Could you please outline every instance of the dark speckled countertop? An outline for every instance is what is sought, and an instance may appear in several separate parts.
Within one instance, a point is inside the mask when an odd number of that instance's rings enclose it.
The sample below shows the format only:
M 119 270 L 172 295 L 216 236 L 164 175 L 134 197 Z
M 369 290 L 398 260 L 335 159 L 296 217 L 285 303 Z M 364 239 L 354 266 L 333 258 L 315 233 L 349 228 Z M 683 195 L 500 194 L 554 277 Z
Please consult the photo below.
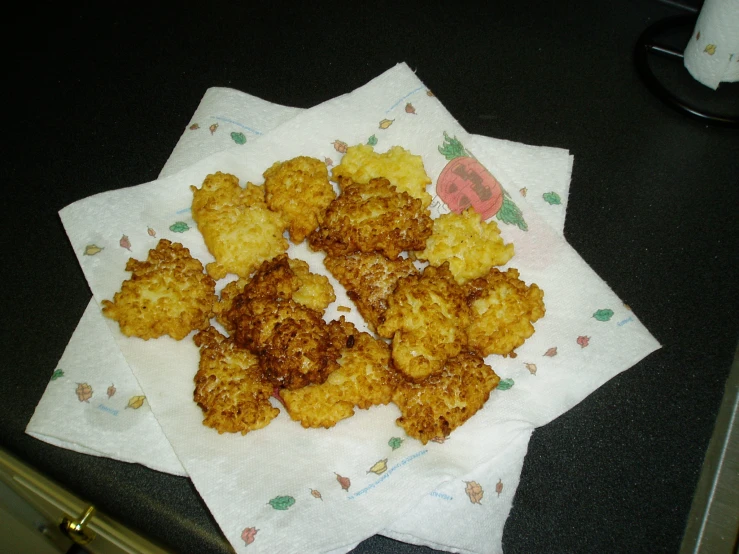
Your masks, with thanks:
M 249 1 L 223 7 L 209 3 L 167 10 L 126 5 L 100 11 L 76 11 L 62 4 L 6 21 L 6 109 L 4 114 L 3 191 L 3 354 L 0 409 L 2 447 L 115 518 L 179 552 L 222 553 L 229 549 L 190 481 L 129 464 L 65 451 L 27 436 L 23 431 L 91 295 L 56 213 L 63 207 L 90 194 L 155 180 L 208 86 L 231 87 L 277 103 L 306 108 L 354 89 L 401 61 L 407 62 L 468 131 L 524 143 L 567 148 L 575 156 L 565 234 L 575 249 L 635 312 L 664 347 L 599 389 L 576 407 L 534 433 L 504 536 L 505 553 L 677 552 L 739 335 L 739 132 L 686 117 L 665 105 L 644 86 L 633 65 L 633 51 L 640 34 L 652 23 L 683 12 L 672 4 L 643 0 L 534 2 L 491 2 L 471 8 L 459 2 L 396 3 L 266 3 L 271 7 L 253 7 Z M 681 66 L 658 61 L 654 70 L 680 90 L 719 110 L 739 112 L 738 84 L 724 86 L 715 94 L 681 74 Z M 356 552 L 405 553 L 430 551 L 374 536 L 357 547 Z

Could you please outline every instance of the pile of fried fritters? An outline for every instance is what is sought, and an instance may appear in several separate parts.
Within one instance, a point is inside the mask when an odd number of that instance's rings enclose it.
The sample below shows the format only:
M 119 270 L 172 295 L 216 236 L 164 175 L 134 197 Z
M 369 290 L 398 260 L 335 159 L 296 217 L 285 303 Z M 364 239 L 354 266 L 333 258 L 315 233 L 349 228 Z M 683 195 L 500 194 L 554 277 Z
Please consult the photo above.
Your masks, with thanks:
M 305 155 L 275 164 L 264 172 L 264 184 L 240 186 L 238 177 L 220 172 L 208 175 L 200 187 L 193 186 L 192 215 L 214 260 L 205 267 L 180 244 L 161 239 L 144 263 L 131 258 L 125 268 L 133 273 L 111 301 L 103 301 L 103 314 L 118 321 L 122 333 L 147 340 L 167 334 L 179 340 L 196 331 L 193 338 L 201 353 L 195 381 L 194 400 L 204 412 L 204 424 L 220 432 L 244 433 L 265 427 L 280 412 L 273 399 L 279 400 L 291 417 L 307 428 L 332 427 L 361 408 L 394 402 L 402 413 L 396 423 L 422 443 L 442 440 L 482 408 L 500 379 L 484 360 L 489 355 L 515 356 L 514 350 L 535 332 L 533 324 L 545 314 L 542 289 L 522 282 L 516 269 L 498 270 L 514 256 L 513 244 L 505 244 L 494 221 L 483 221 L 472 209 L 431 218 L 427 176 L 421 158 L 396 145 L 381 155 L 368 145 L 351 146 L 330 175 L 325 162 Z M 344 317 L 327 322 L 324 311 L 337 299 L 328 276 L 312 272 L 307 262 L 289 257 L 288 246 L 305 241 L 312 251 L 325 253 L 324 267 L 345 290 L 370 331 L 361 331 Z M 231 279 L 216 296 L 216 281 L 230 275 Z

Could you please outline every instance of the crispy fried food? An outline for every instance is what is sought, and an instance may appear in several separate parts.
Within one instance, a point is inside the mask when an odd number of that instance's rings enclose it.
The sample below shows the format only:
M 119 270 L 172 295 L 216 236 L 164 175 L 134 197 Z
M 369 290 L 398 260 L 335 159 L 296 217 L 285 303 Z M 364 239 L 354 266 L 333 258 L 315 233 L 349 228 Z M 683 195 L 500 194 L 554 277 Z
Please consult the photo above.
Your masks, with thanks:
M 384 177 L 400 191 L 405 192 L 421 201 L 422 206 L 426 208 L 430 206 L 432 198 L 425 188 L 432 182 L 425 170 L 421 156 L 412 154 L 400 146 L 394 146 L 384 153 L 376 153 L 371 145 L 359 144 L 348 148 L 339 165 L 333 168 L 331 177 L 341 185 L 340 178 L 348 178 L 355 182 L 366 183 L 375 178 Z
M 447 359 L 456 356 L 467 347 L 467 336 L 465 330 L 470 322 L 470 310 L 466 301 L 465 290 L 456 282 L 446 263 L 438 268 L 427 266 L 422 273 L 400 278 L 395 289 L 388 299 L 388 308 L 385 314 L 385 321 L 378 326 L 377 332 L 380 336 L 392 339 L 392 357 L 395 367 L 411 380 L 416 382 L 442 370 Z
M 244 278 L 249 276 L 262 262 L 286 251 L 289 245 L 283 234 L 288 226 L 281 215 L 269 209 L 264 198 L 264 189 L 251 183 L 242 188 L 234 175 L 217 172 L 206 177 L 200 189 L 191 185 L 193 194 L 192 215 L 204 239 L 206 246 L 216 260 L 206 265 L 206 270 L 214 279 L 218 280 L 232 273 Z
M 215 294 L 215 281 L 205 273 L 202 263 L 190 255 L 190 251 L 181 244 L 164 239 L 160 239 L 155 249 L 149 251 L 146 262 L 129 258 L 125 270 L 131 272 L 131 277 L 122 283 L 120 291 L 115 293 L 113 300 L 102 300 L 102 313 L 107 317 L 117 321 L 122 332 L 127 336 L 135 336 L 146 340 L 166 335 L 180 341 L 192 331 L 208 327 L 213 305 L 217 298 Z
M 323 219 L 323 213 L 336 195 L 329 180 L 327 167 L 322 160 L 306 156 L 301 156 L 282 162 L 277 162 L 264 172 L 266 196 L 268 208 L 281 214 L 288 223 L 290 237 L 294 243 L 301 243 L 308 234 L 317 228 Z
M 274 385 L 292 390 L 313 383 L 321 383 L 326 380 L 329 373 L 339 367 L 336 361 L 344 344 L 341 330 L 336 326 L 325 322 L 320 312 L 299 304 L 290 298 L 255 294 L 248 285 L 244 291 L 233 299 L 231 308 L 224 315 L 234 331 L 232 335 L 236 344 L 249 350 L 259 357 L 260 366 L 264 374 Z
M 520 279 L 518 270 L 513 268 L 503 272 L 493 267 L 487 275 L 469 282 L 465 287 L 471 309 L 470 324 L 467 328 L 469 346 L 484 356 L 495 354 L 506 356 L 515 356 L 514 349 L 522 345 L 535 331 L 533 323 L 545 315 L 545 306 L 543 300 L 544 292 L 535 284 L 527 285 Z
M 505 244 L 502 238 L 497 223 L 491 220 L 482 222 L 480 214 L 471 207 L 459 214 L 453 212 L 441 215 L 433 221 L 433 233 L 427 240 L 425 249 L 414 253 L 417 259 L 427 261 L 432 265 L 437 267 L 448 261 L 450 269 L 458 283 L 462 284 L 486 274 L 492 267 L 506 264 L 514 256 L 514 247 L 512 243 Z
M 388 404 L 398 384 L 399 376 L 390 365 L 390 349 L 386 343 L 365 332 L 360 332 L 349 322 L 345 322 L 342 318 L 337 324 L 342 326 L 347 337 L 338 362 L 339 367 L 330 374 L 324 383 L 311 385 L 292 391 L 281 391 L 281 396 L 292 419 L 300 422 L 305 428 L 332 427 L 339 421 L 354 415 L 354 408 L 366 409 L 373 405 Z
M 441 372 L 428 377 L 420 383 L 406 382 L 400 384 L 393 396 L 393 402 L 398 405 L 402 415 L 396 421 L 408 434 L 425 444 L 430 440 L 444 438 L 474 415 L 487 401 L 491 392 L 501 380 L 480 356 L 465 352 L 455 357 L 447 359 Z
M 220 298 L 213 307 L 213 312 L 216 319 L 230 335 L 234 332 L 233 324 L 224 316 L 231 308 L 234 298 L 242 293 L 248 287 L 247 295 L 252 296 L 257 295 L 290 298 L 302 305 L 322 313 L 336 298 L 332 285 L 326 276 L 312 273 L 308 264 L 302 260 L 289 258 L 287 254 L 282 254 L 270 260 L 263 262 L 252 278 L 243 278 L 230 282 L 221 290 Z
M 379 253 L 366 253 L 356 252 L 338 256 L 327 256 L 324 260 L 324 264 L 330 272 L 345 288 L 348 296 L 355 304 L 358 310 L 372 331 L 376 331 L 377 327 L 384 321 L 384 315 L 388 305 L 387 300 L 389 296 L 394 290 L 398 280 L 402 277 L 417 274 L 418 271 L 411 260 L 399 257 L 392 260 Z
M 257 359 L 252 353 L 235 345 L 232 340 L 220 334 L 213 326 L 195 334 L 194 342 L 200 349 L 199 369 L 194 379 L 195 384 L 194 399 L 204 413 L 203 425 L 216 429 L 219 433 L 234 433 L 238 432 L 242 434 L 265 427 L 278 415 L 280 410 L 271 405 L 270 400 L 273 390 L 273 385 L 262 378 Z
M 289 264 L 291 269 L 298 279 L 300 286 L 293 294 L 292 298 L 298 303 L 322 313 L 330 304 L 336 300 L 335 292 L 328 278 L 324 275 L 317 274 L 310 271 L 310 266 L 302 260 L 296 259 L 289 259 Z
M 309 245 L 314 251 L 321 250 L 335 256 L 357 251 L 366 252 L 380 252 L 390 258 L 395 258 L 404 250 L 422 250 L 432 231 L 432 221 L 429 210 L 422 207 L 420 200 L 413 198 L 406 193 L 397 191 L 386 178 L 375 178 L 364 184 L 355 183 L 345 179 L 342 180 L 342 192 L 329 206 L 326 211 L 323 224 L 308 236 Z

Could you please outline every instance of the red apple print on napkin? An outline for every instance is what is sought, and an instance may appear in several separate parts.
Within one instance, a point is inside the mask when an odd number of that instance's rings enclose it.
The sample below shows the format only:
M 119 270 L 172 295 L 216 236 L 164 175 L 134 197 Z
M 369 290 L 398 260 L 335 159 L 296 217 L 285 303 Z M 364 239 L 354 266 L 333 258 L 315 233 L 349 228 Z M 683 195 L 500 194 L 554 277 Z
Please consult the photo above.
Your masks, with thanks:
M 525 232 L 528 228 L 521 211 L 494 176 L 468 152 L 460 141 L 444 132 L 444 144 L 438 147 L 439 152 L 449 161 L 437 179 L 436 192 L 452 211 L 459 213 L 471 206 L 485 219 L 495 216 L 502 223 L 515 225 Z
M 589 344 L 590 337 L 586 336 L 579 336 L 577 339 L 577 344 L 581 346 L 581 348 L 586 348 Z
M 557 355 L 557 348 L 556 346 L 548 349 L 544 354 L 544 356 L 551 357 L 553 357 Z

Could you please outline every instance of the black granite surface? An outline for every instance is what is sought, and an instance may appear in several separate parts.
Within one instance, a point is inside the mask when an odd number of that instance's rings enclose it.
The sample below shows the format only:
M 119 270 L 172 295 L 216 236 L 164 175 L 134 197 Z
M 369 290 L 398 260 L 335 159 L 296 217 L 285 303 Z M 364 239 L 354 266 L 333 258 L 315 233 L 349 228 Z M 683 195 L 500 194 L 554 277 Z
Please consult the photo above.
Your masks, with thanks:
M 209 86 L 232 87 L 280 104 L 307 108 L 357 87 L 404 60 L 469 132 L 531 144 L 568 148 L 575 158 L 565 232 L 567 240 L 631 308 L 664 347 L 592 394 L 575 408 L 534 433 L 503 539 L 505 553 L 677 552 L 739 334 L 739 132 L 693 120 L 667 107 L 644 86 L 633 65 L 633 50 L 639 36 L 650 24 L 685 11 L 661 1 L 553 1 L 466 3 L 457 2 L 395 3 L 200 3 L 167 8 L 116 3 L 94 12 L 60 3 L 46 9 L 26 4 L 20 17 L 6 18 L 3 184 L 2 357 L 0 410 L 1 446 L 115 518 L 179 552 L 222 553 L 229 549 L 190 481 L 133 465 L 62 450 L 27 436 L 23 431 L 91 295 L 56 213 L 61 207 L 91 194 L 154 180 Z M 692 81 L 677 64 L 655 60 L 655 72 L 681 92 L 724 112 L 739 113 L 739 88 L 723 84 L 716 94 Z M 356 552 L 411 553 L 431 551 L 375 536 L 358 545 Z

